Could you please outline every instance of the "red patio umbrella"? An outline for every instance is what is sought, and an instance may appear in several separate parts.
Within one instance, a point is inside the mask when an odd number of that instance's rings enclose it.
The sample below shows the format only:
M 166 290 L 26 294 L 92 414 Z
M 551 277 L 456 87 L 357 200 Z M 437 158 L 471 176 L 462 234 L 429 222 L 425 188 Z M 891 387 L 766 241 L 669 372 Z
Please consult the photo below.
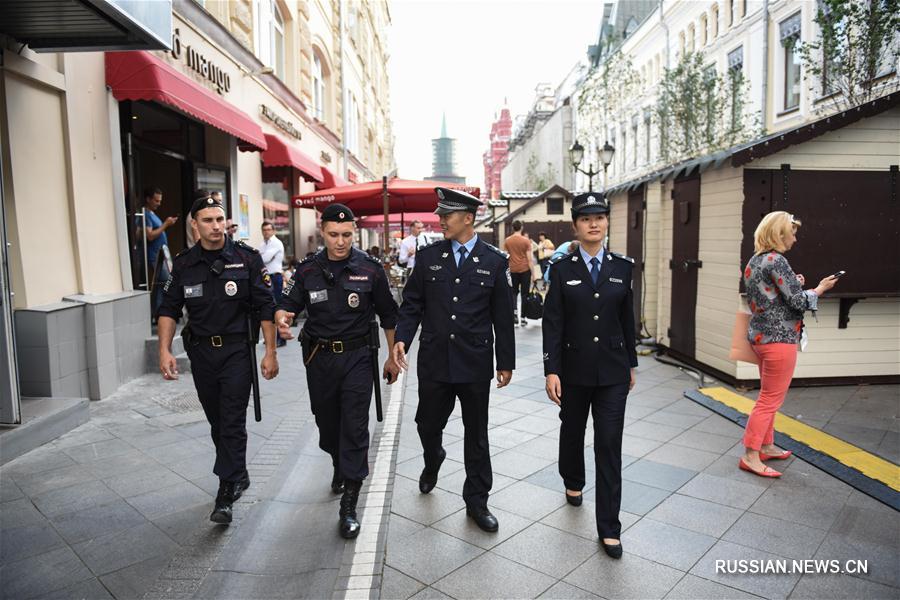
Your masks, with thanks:
M 444 187 L 464 191 L 476 197 L 480 196 L 480 188 L 445 182 L 408 180 L 383 177 L 382 180 L 325 189 L 292 197 L 293 205 L 298 208 L 313 208 L 321 210 L 333 203 L 345 204 L 358 216 L 383 214 L 384 239 L 386 244 L 388 236 L 390 214 L 430 212 L 435 209 L 437 202 L 434 187 Z
M 429 226 L 436 229 L 439 225 L 439 216 L 431 212 L 409 212 L 411 213 L 389 214 L 389 222 L 390 226 L 403 225 L 417 220 L 422 222 L 426 227 Z M 364 228 L 371 229 L 383 227 L 383 219 L 381 215 L 366 215 L 360 217 L 357 222 L 359 227 Z

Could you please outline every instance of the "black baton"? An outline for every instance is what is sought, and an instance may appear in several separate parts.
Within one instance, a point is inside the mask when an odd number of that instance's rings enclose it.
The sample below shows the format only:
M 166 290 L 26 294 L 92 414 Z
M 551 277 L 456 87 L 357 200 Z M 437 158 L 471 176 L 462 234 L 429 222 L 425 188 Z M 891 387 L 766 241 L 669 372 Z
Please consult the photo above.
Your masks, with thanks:
M 259 381 L 256 348 L 257 339 L 255 339 L 253 327 L 254 322 L 249 311 L 247 312 L 248 344 L 251 361 L 252 386 L 255 422 L 260 422 L 262 417 L 261 412 L 261 407 Z
M 373 319 L 370 324 L 370 345 L 375 398 L 376 417 L 378 422 L 383 422 L 383 413 L 381 391 L 381 386 L 378 366 L 380 341 L 378 335 L 378 327 L 377 322 Z

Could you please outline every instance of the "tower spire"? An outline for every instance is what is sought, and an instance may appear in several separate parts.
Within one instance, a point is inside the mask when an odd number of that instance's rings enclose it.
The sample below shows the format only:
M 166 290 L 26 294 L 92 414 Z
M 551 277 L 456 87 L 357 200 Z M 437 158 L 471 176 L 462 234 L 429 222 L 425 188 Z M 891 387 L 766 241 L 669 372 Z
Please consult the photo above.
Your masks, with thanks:
M 446 115 L 445 111 L 442 115 L 442 122 L 440 138 L 447 138 L 448 136 L 447 134 Z

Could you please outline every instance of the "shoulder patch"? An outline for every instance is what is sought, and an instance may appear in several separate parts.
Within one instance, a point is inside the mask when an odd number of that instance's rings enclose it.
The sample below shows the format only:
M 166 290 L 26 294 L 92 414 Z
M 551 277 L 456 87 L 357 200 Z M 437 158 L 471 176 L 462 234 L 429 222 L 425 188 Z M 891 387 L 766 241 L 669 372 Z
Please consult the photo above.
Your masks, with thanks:
M 485 242 L 485 246 L 489 249 L 503 257 L 508 259 L 509 255 L 509 254 L 490 244 Z
M 380 259 L 372 256 L 367 253 L 363 253 L 366 260 L 382 267 L 382 263 Z
M 259 251 L 242 240 L 234 241 L 234 245 L 242 249 L 250 252 L 254 254 L 259 254 Z
M 631 263 L 635 262 L 634 258 L 630 257 L 620 254 L 613 252 L 609 252 L 612 257 L 627 261 Z
M 310 262 L 314 260 L 315 256 L 315 254 L 312 255 L 304 258 L 297 263 L 299 265 L 297 266 L 302 265 Z

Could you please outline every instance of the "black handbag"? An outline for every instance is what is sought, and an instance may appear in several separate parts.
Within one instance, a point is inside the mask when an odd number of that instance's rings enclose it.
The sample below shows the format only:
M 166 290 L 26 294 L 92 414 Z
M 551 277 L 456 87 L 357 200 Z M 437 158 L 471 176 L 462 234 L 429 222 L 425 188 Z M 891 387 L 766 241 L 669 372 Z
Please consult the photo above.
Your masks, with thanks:
M 536 288 L 533 283 L 530 291 L 523 300 L 523 312 L 524 318 L 531 319 L 541 319 L 543 315 L 543 297 L 538 293 Z

